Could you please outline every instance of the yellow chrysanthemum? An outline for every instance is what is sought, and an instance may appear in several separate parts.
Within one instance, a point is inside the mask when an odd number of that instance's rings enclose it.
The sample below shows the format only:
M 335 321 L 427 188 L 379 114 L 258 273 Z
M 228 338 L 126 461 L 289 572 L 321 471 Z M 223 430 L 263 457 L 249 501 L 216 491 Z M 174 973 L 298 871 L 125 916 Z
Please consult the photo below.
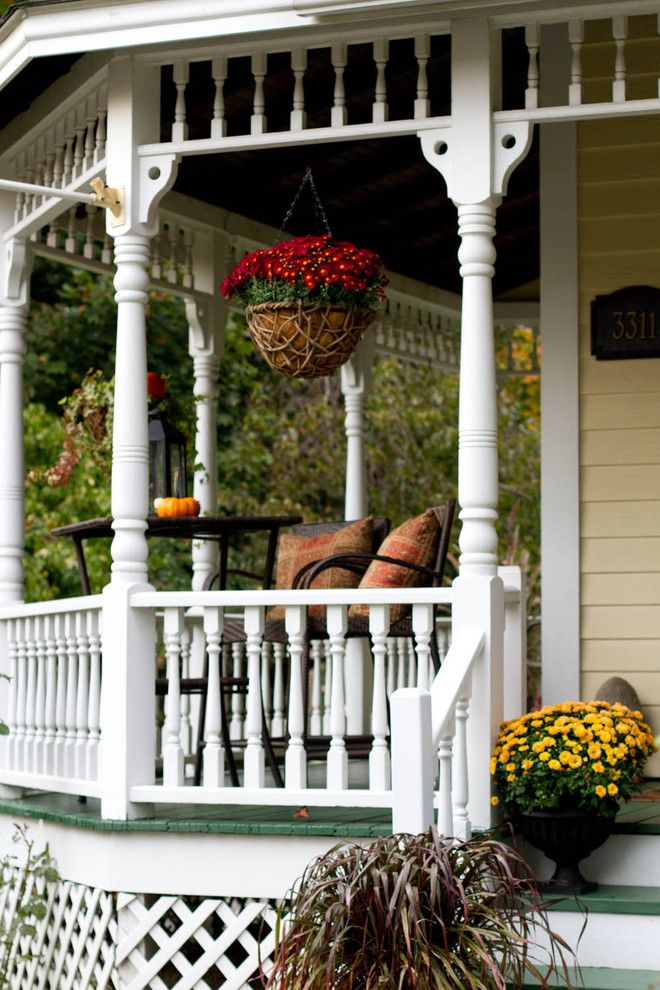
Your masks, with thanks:
M 597 785 L 595 789 L 595 791 L 598 797 L 602 798 L 606 796 L 606 788 L 602 785 Z
M 561 764 L 558 759 L 553 759 L 549 761 L 548 765 L 550 769 L 555 770 L 560 770 L 561 768 Z
M 525 759 L 522 764 L 522 767 L 524 771 L 526 771 L 530 769 L 533 765 L 533 760 L 529 759 Z
M 514 771 L 515 769 L 515 764 L 511 762 L 510 762 L 505 766 L 505 770 L 510 773 Z
M 567 750 L 563 750 L 559 755 L 559 759 L 560 763 L 564 764 L 568 764 L 571 758 L 571 754 Z
M 593 764 L 593 768 L 594 772 L 601 774 L 605 772 L 605 768 L 602 762 L 598 761 Z
M 490 761 L 490 771 L 491 775 L 495 773 L 497 765 L 497 761 L 493 756 Z
M 614 796 L 618 793 L 618 789 L 617 785 L 613 783 L 609 783 L 607 787 L 607 791 L 610 796 Z
M 550 760 L 550 754 L 546 751 L 544 751 L 539 754 L 539 758 L 542 762 L 546 762 Z
M 496 796 L 492 796 L 490 800 L 491 800 L 491 804 L 496 807 L 499 803 L 499 798 Z

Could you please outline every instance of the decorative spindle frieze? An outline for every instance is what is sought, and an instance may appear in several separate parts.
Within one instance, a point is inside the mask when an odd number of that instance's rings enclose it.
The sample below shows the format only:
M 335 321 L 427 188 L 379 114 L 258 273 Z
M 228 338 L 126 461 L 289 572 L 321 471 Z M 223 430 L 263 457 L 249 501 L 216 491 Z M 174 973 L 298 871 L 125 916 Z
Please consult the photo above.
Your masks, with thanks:
M 525 26 L 525 41 L 527 48 L 529 61 L 528 61 L 527 84 L 525 95 L 525 108 L 530 109 L 538 108 L 539 88 L 539 66 L 538 62 L 540 29 L 538 23 L 533 23 Z
M 334 43 L 331 48 L 331 55 L 335 76 L 333 99 L 333 105 L 331 111 L 331 127 L 341 127 L 347 123 L 347 114 L 346 97 L 344 83 L 344 72 L 347 62 L 346 44 L 342 43 Z
M 224 86 L 227 75 L 227 61 L 226 56 L 222 55 L 212 59 L 212 75 L 214 87 L 213 117 L 211 123 L 211 138 L 221 138 L 225 136 L 227 131 L 225 116 Z
M 423 34 L 415 37 L 414 46 L 418 69 L 417 74 L 416 97 L 414 107 L 414 118 L 418 120 L 427 118 L 430 114 L 430 107 L 428 83 L 427 66 L 430 55 L 430 39 L 428 34 Z
M 612 92 L 612 99 L 614 103 L 621 103 L 626 101 L 626 66 L 625 47 L 628 31 L 628 18 L 624 16 L 612 17 L 612 34 L 615 45 L 615 55 L 614 78 Z
M 376 78 L 373 109 L 372 110 L 372 119 L 374 123 L 384 123 L 388 118 L 386 76 L 385 72 L 388 59 L 388 42 L 384 37 L 373 42 L 373 55 L 376 68 Z
M 568 28 L 569 40 L 571 47 L 571 62 L 569 92 L 569 106 L 580 106 L 582 103 L 582 61 L 581 56 L 584 37 L 584 22 L 581 20 L 574 20 L 569 22 Z
M 189 63 L 184 61 L 178 61 L 174 63 L 173 72 L 173 78 L 176 89 L 176 96 L 174 120 L 172 128 L 172 141 L 179 141 L 186 140 L 188 135 L 188 127 L 186 117 L 186 89 L 189 79 Z
M 295 131 L 302 130 L 306 125 L 305 105 L 304 82 L 303 83 L 306 66 L 306 50 L 297 48 L 292 51 L 291 58 L 291 66 L 294 77 L 293 104 L 290 120 L 290 130 Z
M 253 101 L 253 110 L 250 123 L 250 132 L 253 136 L 265 133 L 266 129 L 264 86 L 264 80 L 266 73 L 266 53 L 262 51 L 252 53 L 251 60 L 252 71 L 255 87 Z
M 312 683 L 311 698 L 310 731 L 310 735 L 319 735 L 323 732 L 322 687 L 322 642 L 319 640 L 312 640 L 310 647 L 312 659 Z

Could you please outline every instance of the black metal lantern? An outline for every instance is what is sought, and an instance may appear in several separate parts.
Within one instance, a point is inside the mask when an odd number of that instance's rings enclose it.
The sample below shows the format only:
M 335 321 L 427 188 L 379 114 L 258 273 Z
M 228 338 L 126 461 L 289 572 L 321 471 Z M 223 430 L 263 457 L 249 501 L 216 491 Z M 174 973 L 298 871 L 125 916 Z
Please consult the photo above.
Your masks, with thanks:
M 170 497 L 183 498 L 187 496 L 186 474 L 186 443 L 184 435 L 168 421 L 162 409 L 154 408 L 149 411 L 149 428 L 148 432 L 149 448 L 149 473 L 150 499 L 152 506 L 154 498 Z

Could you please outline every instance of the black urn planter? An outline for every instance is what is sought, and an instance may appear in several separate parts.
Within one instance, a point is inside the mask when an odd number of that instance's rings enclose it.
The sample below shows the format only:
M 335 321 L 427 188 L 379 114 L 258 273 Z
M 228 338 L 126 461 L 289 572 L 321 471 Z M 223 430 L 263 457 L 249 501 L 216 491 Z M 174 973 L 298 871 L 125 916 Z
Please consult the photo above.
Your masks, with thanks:
M 543 893 L 562 894 L 584 894 L 598 889 L 598 884 L 585 879 L 580 872 L 579 863 L 604 843 L 611 833 L 614 825 L 614 816 L 581 811 L 560 811 L 547 810 L 518 815 L 516 821 L 517 827 L 527 841 L 557 864 L 551 880 L 537 883 L 538 890 Z

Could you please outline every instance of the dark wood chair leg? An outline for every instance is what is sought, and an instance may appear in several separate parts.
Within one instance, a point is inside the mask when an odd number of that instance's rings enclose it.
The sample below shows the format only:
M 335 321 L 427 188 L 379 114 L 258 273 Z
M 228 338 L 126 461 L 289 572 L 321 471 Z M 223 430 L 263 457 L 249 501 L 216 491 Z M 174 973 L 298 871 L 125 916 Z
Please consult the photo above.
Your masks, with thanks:
M 205 650 L 202 677 L 206 684 L 205 689 L 200 692 L 200 702 L 197 733 L 197 743 L 195 756 L 194 783 L 195 786 L 200 786 L 202 773 L 202 755 L 204 747 L 204 734 L 207 700 L 209 665 L 209 659 L 208 654 Z
M 233 786 L 238 788 L 240 785 L 239 777 L 231 742 L 226 706 L 225 693 L 221 688 L 220 694 L 221 712 L 221 737 L 231 781 Z

